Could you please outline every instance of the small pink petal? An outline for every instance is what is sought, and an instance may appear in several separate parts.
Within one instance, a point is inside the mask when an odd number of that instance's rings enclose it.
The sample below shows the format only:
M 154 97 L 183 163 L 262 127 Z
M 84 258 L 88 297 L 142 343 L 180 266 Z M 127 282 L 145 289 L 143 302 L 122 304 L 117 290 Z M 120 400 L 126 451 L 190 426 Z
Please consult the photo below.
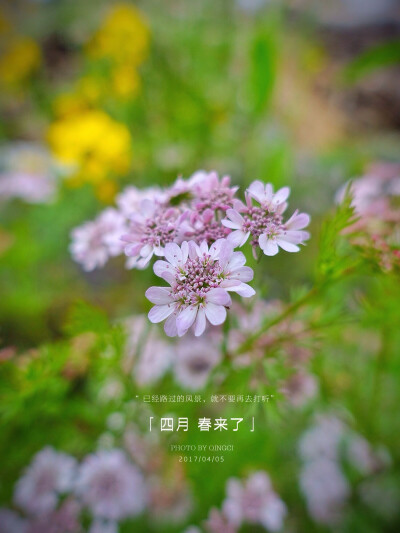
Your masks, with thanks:
M 240 225 L 241 228 L 245 220 L 243 218 L 237 210 L 233 209 L 228 209 L 226 213 L 228 218 L 233 222 L 234 222 Z
M 276 192 L 273 197 L 273 203 L 277 205 L 282 203 L 286 201 L 290 194 L 290 188 L 288 187 L 283 187 Z

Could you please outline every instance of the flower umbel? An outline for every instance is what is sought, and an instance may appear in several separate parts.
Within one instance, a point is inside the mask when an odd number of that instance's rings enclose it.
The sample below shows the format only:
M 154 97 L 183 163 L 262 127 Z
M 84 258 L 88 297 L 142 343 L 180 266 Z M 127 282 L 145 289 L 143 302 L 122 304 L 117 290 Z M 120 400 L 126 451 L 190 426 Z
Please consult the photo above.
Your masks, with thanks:
M 197 337 L 205 331 L 207 319 L 212 325 L 220 325 L 226 320 L 226 309 L 232 303 L 228 291 L 236 292 L 243 297 L 249 297 L 256 293 L 246 282 L 253 278 L 253 272 L 251 268 L 245 266 L 245 256 L 240 252 L 234 252 L 232 244 L 225 239 L 219 239 L 209 248 L 205 241 L 199 246 L 192 241 L 182 243 L 181 247 L 174 243 L 167 244 L 165 248 L 165 261 L 157 261 L 154 266 L 154 272 L 169 283 L 171 287 L 152 287 L 147 290 L 146 297 L 155 305 L 149 313 L 150 322 L 157 323 L 167 319 L 164 328 L 168 336 L 183 336 L 194 323 L 194 332 Z
M 295 212 L 285 223 L 282 216 L 287 207 L 287 199 L 291 191 L 287 186 L 274 193 L 271 183 L 264 185 L 261 181 L 254 181 L 246 191 L 246 205 L 235 199 L 232 209 L 227 209 L 227 217 L 221 223 L 234 231 L 227 238 L 236 246 L 243 246 L 250 236 L 254 254 L 256 257 L 257 245 L 266 255 L 271 256 L 278 254 L 279 247 L 288 252 L 299 252 L 299 245 L 309 238 L 309 233 L 302 230 L 311 222 L 308 214 Z M 253 205 L 253 199 L 260 205 Z

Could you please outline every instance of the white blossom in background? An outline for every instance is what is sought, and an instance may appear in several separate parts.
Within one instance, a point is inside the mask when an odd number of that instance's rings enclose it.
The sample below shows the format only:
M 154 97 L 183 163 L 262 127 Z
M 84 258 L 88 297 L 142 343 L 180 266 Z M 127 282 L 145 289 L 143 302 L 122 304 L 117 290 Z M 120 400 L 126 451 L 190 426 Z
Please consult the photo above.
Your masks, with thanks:
M 97 452 L 86 457 L 80 466 L 75 489 L 77 494 L 95 517 L 113 521 L 117 521 L 132 516 L 136 516 L 144 510 L 146 503 L 146 487 L 142 476 L 138 469 L 130 462 L 124 452 L 118 449 Z
M 118 533 L 119 530 L 117 522 L 111 520 L 95 519 L 91 524 L 88 533 Z
M 123 246 L 121 239 L 122 234 L 126 231 L 126 219 L 120 212 L 112 208 L 106 208 L 95 220 L 87 222 L 73 230 L 71 235 L 72 239 L 70 246 L 70 251 L 73 258 L 76 262 L 80 263 L 85 271 L 91 271 L 98 267 L 103 267 L 110 257 L 116 256 L 122 254 Z
M 127 219 L 140 209 L 141 202 L 146 199 L 161 202 L 165 200 L 165 193 L 159 187 L 151 187 L 143 189 L 136 188 L 135 186 L 127 186 L 116 198 L 116 204 L 119 210 Z
M 10 145 L 7 145 L 0 148 L 0 200 L 10 200 L 14 198 L 18 198 L 29 203 L 45 203 L 54 199 L 57 185 L 55 174 L 54 163 L 49 153 L 41 146 L 33 143 L 23 142 L 17 142 Z
M 248 479 L 244 481 L 234 478 L 229 479 L 226 486 L 226 498 L 223 503 L 222 509 L 229 522 L 240 528 L 243 523 L 254 524 L 259 524 L 269 531 L 278 531 L 282 528 L 287 509 L 285 504 L 273 489 L 270 479 L 267 473 L 262 471 L 258 471 L 251 475 Z
M 306 463 L 300 474 L 300 487 L 306 499 L 309 512 L 314 519 L 319 522 L 325 524 L 336 524 L 342 517 L 342 513 L 350 495 L 350 486 L 336 461 L 326 458 L 320 458 Z
M 23 475 L 18 481 L 15 488 L 14 497 L 14 501 L 18 506 L 29 514 L 38 515 L 50 512 L 55 509 L 58 503 L 60 495 L 64 494 L 72 489 L 76 473 L 77 464 L 75 458 L 63 453 L 57 452 L 50 447 L 46 447 L 35 455 L 31 463 Z
M 221 360 L 221 352 L 219 346 L 222 339 L 217 339 L 218 335 L 213 336 L 210 334 L 198 338 L 191 336 L 180 339 L 175 346 L 175 353 L 173 369 L 175 380 L 183 387 L 187 389 L 196 390 L 204 388 L 213 369 L 218 365 Z
M 140 386 L 145 386 L 157 382 L 166 372 L 169 368 L 174 355 L 172 345 L 160 337 L 156 328 L 148 323 L 146 315 L 136 315 L 126 320 L 124 324 L 127 334 L 126 353 L 124 365 L 131 370 L 132 376 L 135 382 Z
M 17 513 L 9 509 L 5 508 L 0 508 L 0 533 L 27 533 L 28 521 L 20 517 Z
M 299 479 L 300 487 L 305 498 L 310 515 L 318 522 L 327 525 L 335 525 L 343 519 L 349 501 L 353 493 L 353 488 L 345 474 L 349 467 L 354 469 L 364 477 L 375 475 L 385 469 L 390 462 L 390 455 L 382 448 L 373 448 L 368 441 L 333 415 L 321 415 L 316 418 L 315 424 L 304 433 L 299 442 L 299 453 L 302 463 Z

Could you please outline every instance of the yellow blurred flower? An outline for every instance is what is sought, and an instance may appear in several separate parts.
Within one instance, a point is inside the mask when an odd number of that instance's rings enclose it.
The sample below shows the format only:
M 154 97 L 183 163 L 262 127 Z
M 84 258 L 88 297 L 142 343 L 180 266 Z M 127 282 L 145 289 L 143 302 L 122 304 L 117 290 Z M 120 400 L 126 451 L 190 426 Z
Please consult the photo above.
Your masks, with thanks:
M 122 98 L 131 98 L 137 95 L 139 91 L 141 82 L 140 83 L 140 78 L 135 68 L 123 66 L 120 66 L 113 70 L 112 75 L 112 88 L 115 95 Z
M 136 66 L 143 62 L 148 52 L 149 44 L 149 29 L 142 15 L 139 10 L 130 4 L 126 3 L 119 3 L 114 6 L 105 18 L 100 27 L 88 44 L 87 51 L 92 58 L 106 58 L 119 63 L 124 63 Z
M 1 52 L 0 63 L 0 79 L 2 83 L 8 86 L 18 86 L 27 80 L 39 66 L 41 61 L 41 55 L 40 48 L 34 40 L 28 37 L 20 37 L 16 36 L 7 42 Z
M 64 116 L 51 125 L 48 132 L 48 140 L 54 154 L 66 168 L 72 184 L 79 185 L 86 181 L 97 185 L 111 177 L 126 173 L 130 166 L 131 146 L 131 136 L 126 126 L 117 122 L 101 110 L 87 110 L 81 113 Z

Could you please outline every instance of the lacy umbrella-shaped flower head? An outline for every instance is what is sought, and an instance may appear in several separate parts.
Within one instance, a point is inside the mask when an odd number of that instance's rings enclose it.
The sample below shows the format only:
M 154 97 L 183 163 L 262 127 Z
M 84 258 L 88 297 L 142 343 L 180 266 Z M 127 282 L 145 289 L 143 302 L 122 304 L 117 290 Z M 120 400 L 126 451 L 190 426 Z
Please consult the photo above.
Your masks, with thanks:
M 183 243 L 179 246 L 173 243 L 169 244 L 165 247 L 165 261 L 157 261 L 154 266 L 154 272 L 169 283 L 171 287 L 150 287 L 146 292 L 146 296 L 154 305 L 149 314 L 150 322 L 157 323 L 167 319 L 164 328 L 167 335 L 172 336 L 183 336 L 193 324 L 195 336 L 203 335 L 207 320 L 213 325 L 220 325 L 226 320 L 226 308 L 232 303 L 228 291 L 235 292 L 244 297 L 251 297 L 255 292 L 246 282 L 253 278 L 253 272 L 251 268 L 245 266 L 245 256 L 240 252 L 234 252 L 232 244 L 225 239 L 220 239 L 209 248 L 205 241 L 199 246 L 192 241 Z
M 154 255 L 163 257 L 166 244 L 179 240 L 181 220 L 185 217 L 178 209 L 171 207 L 166 207 L 152 200 L 146 199 L 141 202 L 140 212 L 134 213 L 131 217 L 131 225 L 127 234 L 122 236 L 122 240 L 126 242 L 125 253 L 130 259 L 129 267 L 142 269 L 146 267 Z
M 182 226 L 182 233 L 185 240 L 194 240 L 198 245 L 205 241 L 210 245 L 222 238 L 227 238 L 232 231 L 228 228 L 220 223 L 222 222 L 216 218 L 214 210 L 208 209 L 200 213 L 197 211 L 190 212 L 188 218 Z
M 91 271 L 98 267 L 102 267 L 110 257 L 116 256 L 122 253 L 123 249 L 123 244 L 121 241 L 121 236 L 126 230 L 126 219 L 120 212 L 113 208 L 107 208 L 94 220 L 85 223 L 72 231 L 72 241 L 70 247 L 71 254 L 74 260 L 82 265 L 85 271 Z
M 287 187 L 281 188 L 275 194 L 271 184 L 264 185 L 261 181 L 254 181 L 246 191 L 246 205 L 235 199 L 232 209 L 227 209 L 227 217 L 221 223 L 234 231 L 227 238 L 236 246 L 243 246 L 250 236 L 250 242 L 253 248 L 253 252 L 256 258 L 257 247 L 261 248 L 265 255 L 272 256 L 278 253 L 279 247 L 288 252 L 298 252 L 300 245 L 311 236 L 303 229 L 310 223 L 310 215 L 296 211 L 285 223 L 282 216 L 287 207 L 287 199 L 291 190 Z M 260 205 L 253 205 L 254 200 Z
M 143 189 L 139 189 L 133 186 L 128 186 L 116 198 L 116 203 L 122 214 L 128 218 L 132 216 L 136 211 L 140 210 L 141 202 L 146 199 L 161 202 L 164 200 L 165 194 L 162 190 L 157 187 L 151 187 Z
M 95 517 L 99 517 L 110 520 L 117 520 L 139 514 L 145 507 L 145 488 L 142 476 L 135 466 L 130 463 L 123 451 L 114 448 L 114 450 L 102 451 L 87 457 L 82 464 L 79 471 L 76 488 L 77 494 L 82 497 L 83 501 L 89 508 Z
M 230 184 L 231 178 L 228 176 L 223 176 L 221 180 L 219 180 L 218 173 L 214 171 L 207 173 L 200 171 L 192 176 L 191 181 L 194 198 L 194 207 L 197 212 L 202 212 L 208 209 L 215 211 L 219 210 L 224 212 L 231 207 L 233 204 L 234 197 L 239 187 L 231 187 Z
M 233 524 L 239 526 L 243 523 L 257 524 L 261 525 L 270 531 L 277 531 L 281 529 L 287 512 L 286 505 L 274 491 L 272 487 L 270 479 L 266 472 L 258 471 L 253 474 L 243 483 L 235 477 L 227 481 L 227 497 L 223 504 L 223 512 Z
M 46 447 L 35 456 L 31 464 L 22 477 L 17 483 L 14 495 L 14 500 L 17 505 L 30 514 L 38 515 L 50 512 L 55 509 L 58 502 L 59 495 L 69 491 L 72 487 L 77 465 L 75 459 L 68 455 L 54 451 L 51 447 Z

